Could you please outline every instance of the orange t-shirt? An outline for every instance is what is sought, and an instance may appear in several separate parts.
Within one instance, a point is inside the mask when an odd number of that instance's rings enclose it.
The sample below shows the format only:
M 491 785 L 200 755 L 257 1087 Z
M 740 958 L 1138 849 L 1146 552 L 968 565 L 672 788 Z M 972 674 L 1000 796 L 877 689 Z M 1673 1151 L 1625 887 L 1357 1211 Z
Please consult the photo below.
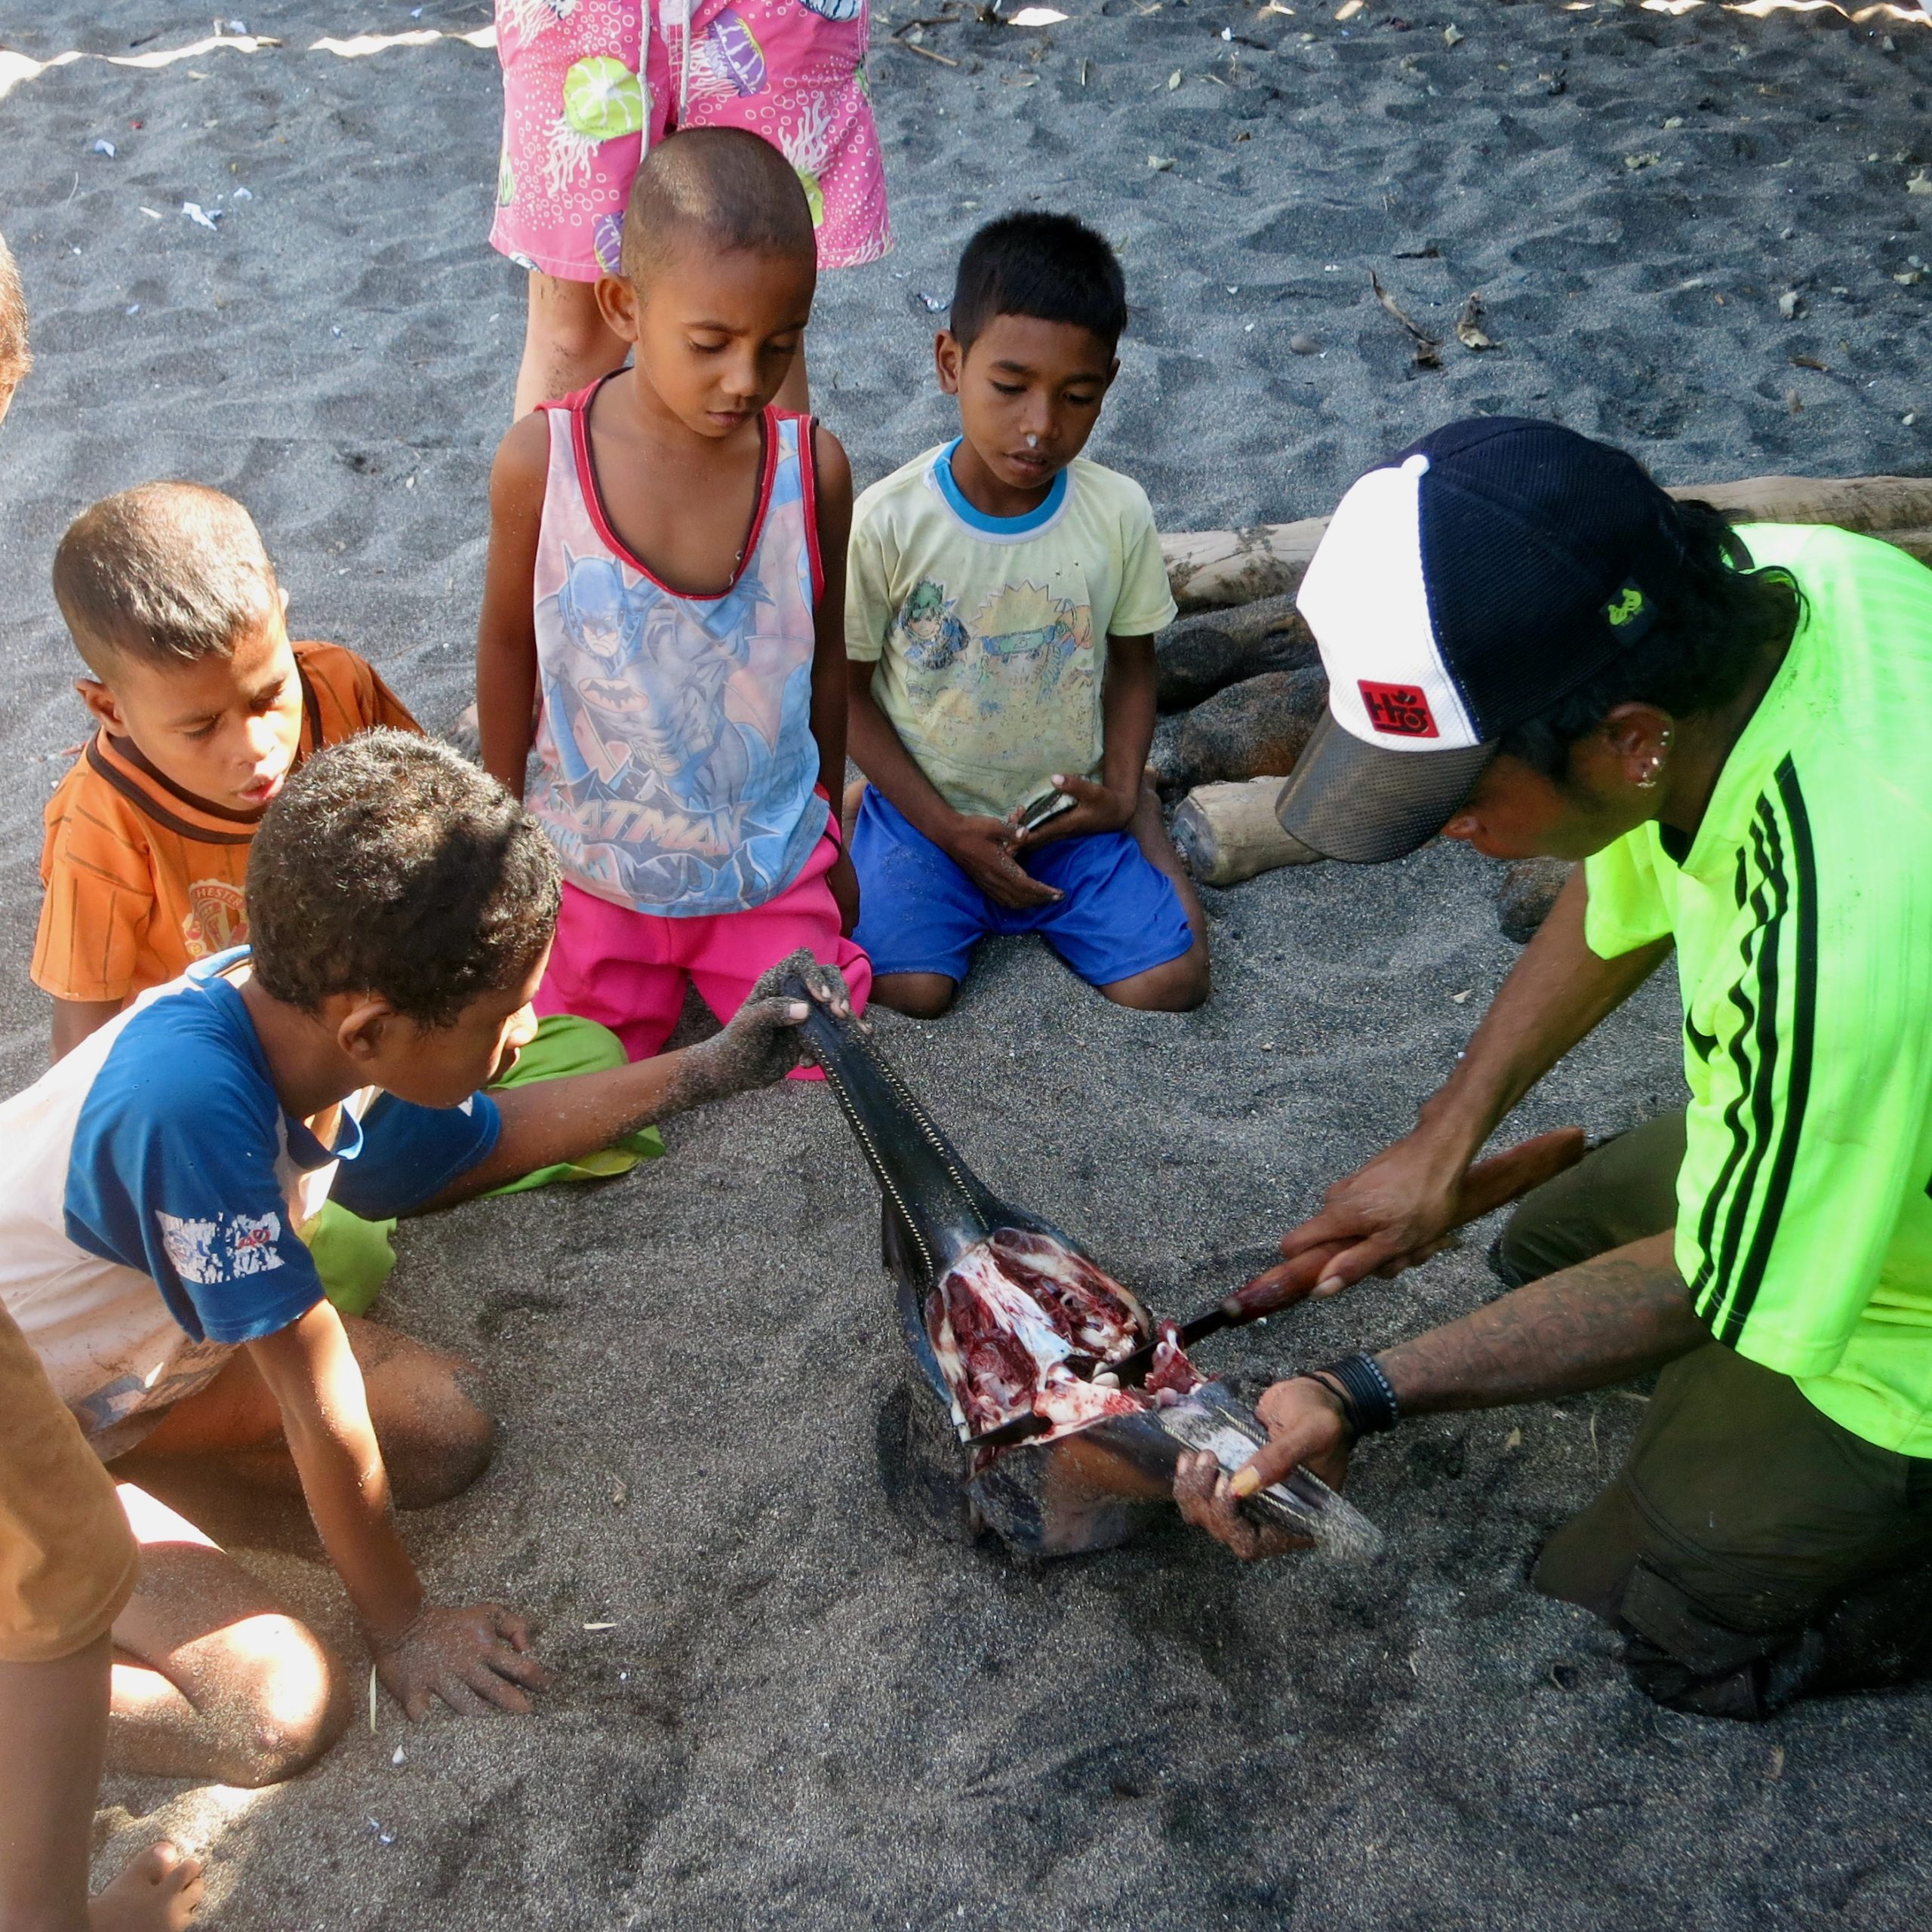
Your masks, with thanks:
M 180 790 L 153 770 L 128 740 L 113 738 L 103 728 L 58 786 L 46 808 L 41 870 L 45 894 L 30 971 L 34 983 L 57 998 L 77 1001 L 119 1001 L 178 977 L 192 961 L 243 942 L 246 936 L 242 891 L 250 843 L 260 815 L 215 808 Z M 420 730 L 406 709 L 365 660 L 346 648 L 324 642 L 294 644 L 303 690 L 303 717 L 297 759 L 376 725 Z

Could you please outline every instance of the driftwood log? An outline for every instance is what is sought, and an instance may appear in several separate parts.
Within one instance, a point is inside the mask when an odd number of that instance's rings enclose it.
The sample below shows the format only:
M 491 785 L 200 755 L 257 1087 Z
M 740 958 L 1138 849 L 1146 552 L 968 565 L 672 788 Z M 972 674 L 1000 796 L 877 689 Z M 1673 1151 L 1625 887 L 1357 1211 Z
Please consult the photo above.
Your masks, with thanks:
M 1157 706 L 1162 713 L 1190 709 L 1233 683 L 1264 672 L 1297 669 L 1319 661 L 1313 635 L 1289 597 L 1284 595 L 1181 619 L 1157 643 Z
M 1284 781 L 1280 777 L 1267 777 L 1239 782 L 1203 784 L 1189 793 L 1174 815 L 1172 833 L 1195 879 L 1212 886 L 1228 886 L 1280 866 L 1318 861 L 1321 856 L 1291 837 L 1280 826 L 1274 810 Z
M 1923 561 L 1932 561 L 1932 479 L 1891 476 L 1824 478 L 1772 475 L 1673 488 L 1672 495 L 1711 502 L 1734 521 L 1831 525 L 1883 538 Z M 1243 605 L 1293 595 L 1327 525 L 1324 518 L 1239 530 L 1171 533 L 1161 540 L 1173 592 L 1184 611 Z
M 1156 789 L 1169 798 L 1206 783 L 1288 774 L 1327 705 L 1328 684 L 1319 665 L 1310 665 L 1294 671 L 1267 672 L 1230 685 L 1188 712 L 1173 732 L 1160 734 L 1152 761 Z

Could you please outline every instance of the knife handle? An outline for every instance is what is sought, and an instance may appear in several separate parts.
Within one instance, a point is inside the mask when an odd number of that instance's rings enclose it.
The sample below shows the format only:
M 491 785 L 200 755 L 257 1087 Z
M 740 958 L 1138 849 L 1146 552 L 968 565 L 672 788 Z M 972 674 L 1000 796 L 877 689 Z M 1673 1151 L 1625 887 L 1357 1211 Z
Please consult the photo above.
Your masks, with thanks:
M 1452 1228 L 1465 1226 L 1533 1190 L 1576 1164 L 1587 1150 L 1588 1140 L 1581 1128 L 1568 1128 L 1546 1133 L 1470 1166 L 1458 1195 Z M 1220 1306 L 1231 1326 L 1251 1321 L 1304 1299 L 1321 1281 L 1330 1263 L 1358 1242 L 1352 1236 L 1318 1244 L 1263 1274 L 1226 1299 Z

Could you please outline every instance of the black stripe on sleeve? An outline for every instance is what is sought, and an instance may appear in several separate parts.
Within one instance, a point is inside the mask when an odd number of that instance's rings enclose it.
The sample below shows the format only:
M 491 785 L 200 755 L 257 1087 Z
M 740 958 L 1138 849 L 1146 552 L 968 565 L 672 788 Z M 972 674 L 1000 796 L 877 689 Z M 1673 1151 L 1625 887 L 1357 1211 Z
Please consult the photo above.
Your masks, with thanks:
M 1734 1256 L 1755 1183 L 1765 1126 L 1762 1110 L 1770 1093 L 1759 1065 L 1767 1047 L 1776 1052 L 1777 958 L 1780 924 L 1786 900 L 1781 873 L 1773 863 L 1777 836 L 1768 797 L 1760 797 L 1752 830 L 1752 845 L 1758 860 L 1758 878 L 1753 889 L 1745 848 L 1740 848 L 1734 888 L 1740 908 L 1751 910 L 1754 921 L 1739 944 L 1742 972 L 1727 995 L 1739 1019 L 1727 1050 L 1737 1078 L 1737 1092 L 1723 1112 L 1723 1121 L 1730 1138 L 1724 1159 L 1704 1200 L 1697 1229 L 1697 1243 L 1702 1260 L 1690 1287 L 1696 1311 L 1718 1332 L 1729 1268 L 1719 1260 L 1719 1248 Z M 1730 1209 L 1721 1244 L 1718 1223 L 1728 1201 Z M 1746 1106 L 1752 1106 L 1752 1118 L 1746 1123 Z
M 1786 1094 L 1764 1197 L 1750 1244 L 1730 1292 L 1729 1310 L 1718 1339 L 1731 1343 L 1741 1334 L 1758 1294 L 1789 1190 L 1804 1128 L 1815 1044 L 1818 947 L 1818 909 L 1815 852 L 1807 810 L 1792 760 L 1788 756 L 1775 773 L 1775 782 L 1790 832 L 1796 914 L 1796 944 Z
M 1738 1257 L 1745 1238 L 1761 1224 L 1753 1214 L 1762 1169 L 1776 1130 L 1775 1084 L 1780 1059 L 1778 1022 L 1780 960 L 1789 895 L 1778 826 L 1768 796 L 1760 799 L 1750 835 L 1760 882 L 1750 902 L 1761 922 L 1756 952 L 1755 1014 L 1752 1066 L 1742 1099 L 1748 1105 L 1748 1148 L 1729 1201 L 1721 1244 L 1712 1261 L 1718 1316 L 1712 1331 L 1719 1340 L 1732 1341 L 1743 1319 L 1737 1303 Z

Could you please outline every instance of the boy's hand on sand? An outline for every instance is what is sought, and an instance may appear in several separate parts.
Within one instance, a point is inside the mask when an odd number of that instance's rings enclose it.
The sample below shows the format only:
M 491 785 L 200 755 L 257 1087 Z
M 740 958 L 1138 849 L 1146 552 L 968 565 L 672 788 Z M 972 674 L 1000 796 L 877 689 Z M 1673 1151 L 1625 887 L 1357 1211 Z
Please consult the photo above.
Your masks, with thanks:
M 1096 780 L 1054 774 L 1051 780 L 1055 789 L 1077 801 L 1071 808 L 1060 811 L 1029 832 L 1018 830 L 1019 807 L 1008 821 L 1016 829 L 1015 851 L 1023 853 L 1060 839 L 1122 830 L 1131 823 L 1138 804 L 1138 790 L 1123 798 Z
M 1288 1262 L 1323 1244 L 1346 1243 L 1326 1266 L 1311 1296 L 1324 1298 L 1373 1273 L 1388 1279 L 1438 1253 L 1454 1238 L 1460 1189 L 1469 1163 L 1460 1152 L 1418 1130 L 1395 1143 L 1327 1189 L 1321 1211 L 1283 1236 L 1280 1249 Z
M 1308 1540 L 1253 1521 L 1239 1509 L 1241 1498 L 1284 1480 L 1295 1468 L 1304 1466 L 1338 1491 L 1345 1480 L 1351 1443 L 1338 1401 L 1324 1385 L 1304 1377 L 1271 1386 L 1257 1406 L 1257 1415 L 1268 1429 L 1269 1439 L 1232 1478 L 1225 1475 L 1214 1455 L 1199 1452 L 1182 1457 L 1174 1482 L 1174 1496 L 1183 1517 L 1222 1543 L 1245 1561 L 1310 1546 Z
M 997 903 L 1016 910 L 1044 906 L 1060 900 L 1064 894 L 1029 875 L 1013 856 L 1020 837 L 1014 826 L 1007 821 L 981 815 L 961 814 L 943 844 L 943 848 L 980 890 Z
M 423 1717 L 438 1697 L 459 1715 L 475 1715 L 494 1707 L 514 1714 L 527 1714 L 532 1707 L 527 1691 L 546 1687 L 549 1674 L 531 1652 L 530 1626 L 522 1617 L 500 1604 L 488 1603 L 461 1607 L 427 1605 L 402 1635 L 374 1650 L 377 1676 L 413 1721 Z
M 841 1019 L 851 1017 L 851 995 L 839 968 L 817 961 L 808 951 L 801 948 L 762 974 L 737 1014 L 721 1032 L 684 1051 L 678 1079 L 666 1101 L 665 1112 L 691 1107 L 773 1084 L 787 1075 L 804 1057 L 803 1044 L 796 1030 L 810 1012 L 808 1004 L 782 991 L 788 979 L 801 980 L 811 998 Z

